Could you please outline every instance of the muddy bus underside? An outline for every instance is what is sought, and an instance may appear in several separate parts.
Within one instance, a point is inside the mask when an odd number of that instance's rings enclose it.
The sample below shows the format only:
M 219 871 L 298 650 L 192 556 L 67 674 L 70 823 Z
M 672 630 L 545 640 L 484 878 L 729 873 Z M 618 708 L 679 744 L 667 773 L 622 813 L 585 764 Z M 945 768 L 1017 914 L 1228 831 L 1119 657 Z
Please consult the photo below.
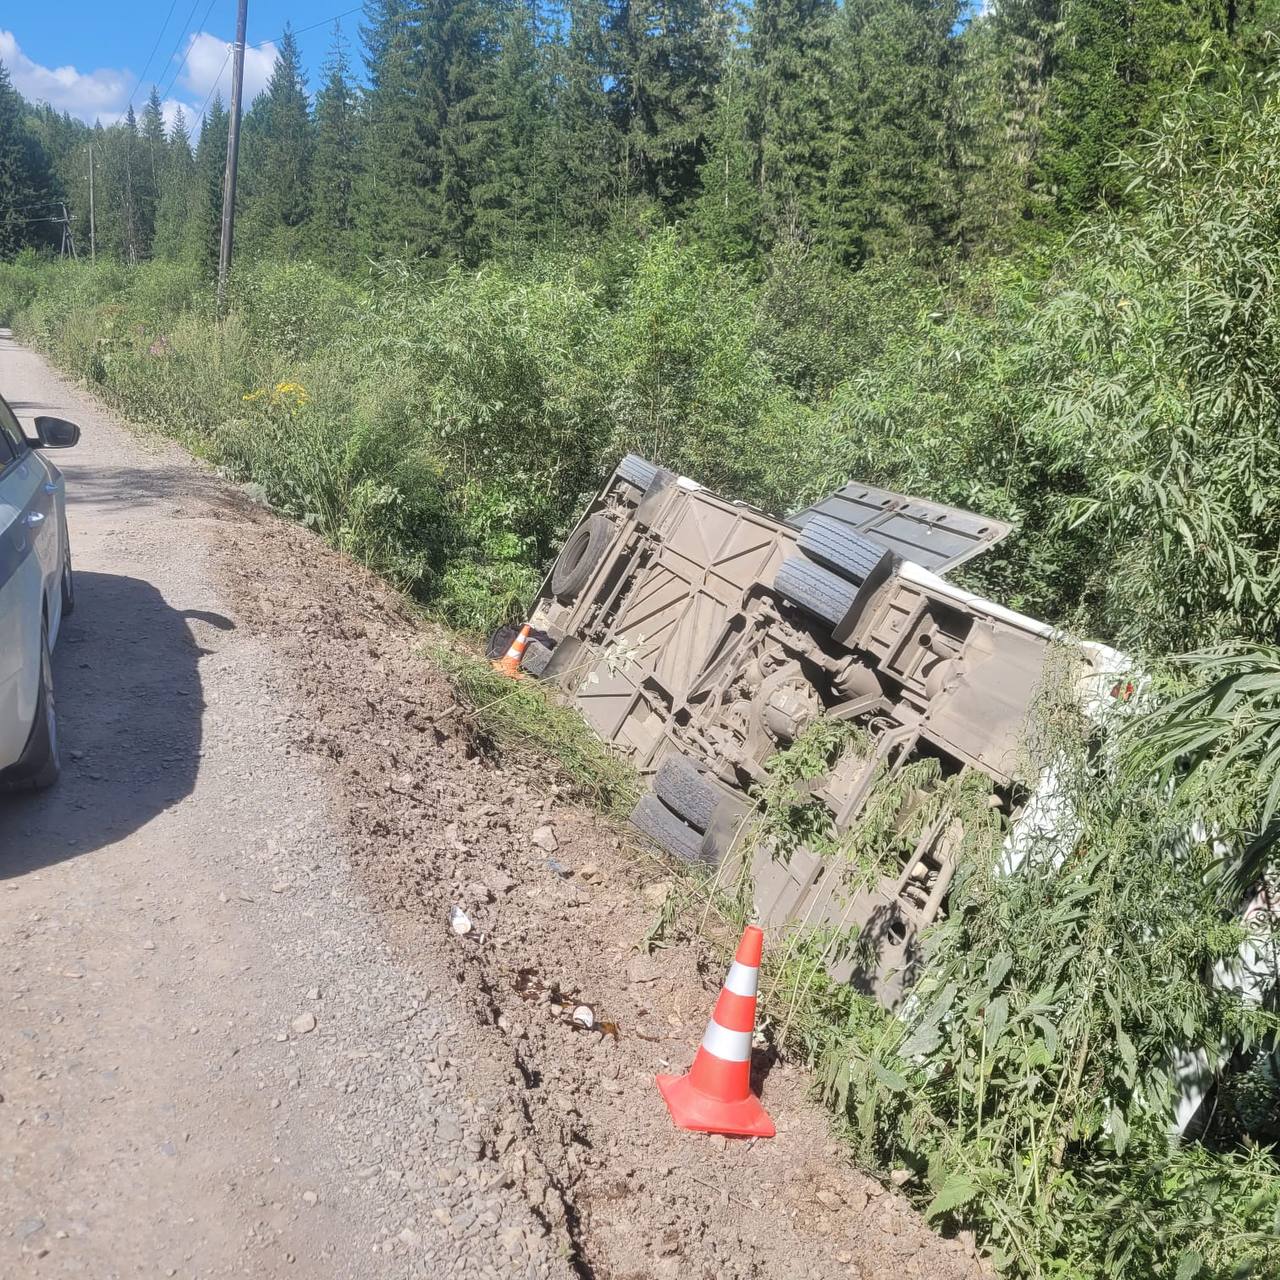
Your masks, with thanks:
M 1052 628 L 954 587 L 938 575 L 999 541 L 1009 526 L 968 513 L 855 484 L 785 521 L 732 501 L 629 455 L 571 535 L 535 604 L 532 621 L 552 642 L 532 646 L 525 667 L 562 687 L 597 733 L 631 761 L 648 785 L 632 821 L 672 854 L 718 867 L 725 858 L 750 859 L 756 910 L 763 924 L 857 930 L 858 947 L 831 957 L 832 973 L 892 1005 L 913 980 L 920 961 L 919 934 L 943 912 L 963 829 L 952 817 L 928 824 L 903 857 L 868 881 L 801 847 L 787 857 L 751 839 L 749 789 L 766 779 L 765 764 L 821 715 L 857 725 L 868 749 L 844 753 L 829 772 L 809 785 L 842 833 L 855 828 L 874 788 L 917 760 L 932 758 L 938 779 L 977 769 L 990 780 L 992 800 L 1012 820 L 1023 778 L 1021 741 L 1029 707 L 1043 679 Z

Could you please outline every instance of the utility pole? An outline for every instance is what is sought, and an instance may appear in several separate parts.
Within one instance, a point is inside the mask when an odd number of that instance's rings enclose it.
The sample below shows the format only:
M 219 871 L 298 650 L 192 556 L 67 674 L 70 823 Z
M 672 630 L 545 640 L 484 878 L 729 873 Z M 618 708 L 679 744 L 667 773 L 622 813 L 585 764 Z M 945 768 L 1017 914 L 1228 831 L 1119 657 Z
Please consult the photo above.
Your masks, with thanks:
M 61 202 L 62 218 L 64 229 L 64 257 L 65 255 L 65 248 L 69 246 L 73 261 L 79 261 L 72 232 L 70 219 L 66 204 Z
M 91 255 L 91 260 L 96 264 L 96 236 L 94 190 L 93 146 L 91 141 L 89 147 L 89 224 Z
M 226 168 L 224 177 L 217 299 L 217 308 L 220 316 L 224 308 L 226 287 L 231 263 L 233 240 L 243 77 L 247 19 L 247 0 L 238 0 L 236 41 L 233 47 L 233 75 Z

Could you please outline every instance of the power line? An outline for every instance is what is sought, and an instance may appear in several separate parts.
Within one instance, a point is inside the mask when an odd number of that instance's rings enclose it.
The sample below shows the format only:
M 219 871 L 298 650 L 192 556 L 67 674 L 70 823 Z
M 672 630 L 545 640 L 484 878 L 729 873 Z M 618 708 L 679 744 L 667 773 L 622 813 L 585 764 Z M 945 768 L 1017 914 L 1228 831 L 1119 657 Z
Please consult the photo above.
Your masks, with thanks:
M 137 78 L 129 99 L 128 105 L 131 106 L 151 64 L 153 58 L 175 9 L 177 0 L 171 0 L 169 10 L 149 53 L 142 71 Z
M 229 61 L 234 47 L 233 43 L 227 43 L 227 52 L 196 119 L 202 122 L 209 104 L 218 86 L 219 80 Z M 365 5 L 357 5 L 325 19 L 293 31 L 293 35 L 300 34 L 329 24 L 364 9 Z M 283 39 L 283 31 L 279 36 L 262 40 L 247 47 L 260 48 L 269 44 L 274 44 Z
M 211 86 L 201 107 L 197 120 L 202 124 L 208 106 L 217 89 L 220 78 L 230 58 L 234 48 L 234 44 L 229 44 L 223 63 L 214 78 Z
M 192 0 L 192 5 L 185 21 L 178 28 L 178 37 L 171 51 L 166 60 L 166 65 L 172 62 L 177 55 L 183 39 L 183 34 L 189 27 L 199 3 L 199 0 Z
M 358 5 L 304 27 L 293 29 L 292 34 L 297 35 L 329 24 L 353 13 L 360 12 L 366 6 Z M 274 43 L 284 37 L 282 32 L 279 36 L 258 42 L 251 47 L 260 47 L 265 44 Z
M 228 41 L 226 55 L 194 120 L 202 122 L 231 56 L 234 45 Z M 322 27 L 363 10 L 365 6 L 361 3 L 321 20 L 293 30 L 292 34 L 297 35 Z M 194 0 L 186 21 L 180 29 L 192 37 L 204 28 L 215 1 L 211 0 L 198 26 L 192 27 L 190 22 L 198 7 L 199 0 Z M 167 98 L 188 60 L 194 43 L 192 38 L 184 55 L 160 94 L 162 99 Z M 135 96 L 178 0 L 172 0 L 169 13 L 163 25 L 133 92 Z M 286 33 L 282 32 L 277 36 L 261 40 L 248 46 L 254 48 L 278 43 Z M 181 34 L 166 61 L 172 61 L 181 46 Z
M 186 66 L 195 42 L 195 37 L 199 30 L 203 30 L 216 0 L 210 0 L 199 23 L 190 29 L 187 48 L 161 96 L 166 97 L 171 92 L 176 80 Z M 191 12 L 188 16 L 188 21 L 198 5 L 199 0 L 194 1 Z M 170 57 L 174 57 L 181 42 L 181 36 Z

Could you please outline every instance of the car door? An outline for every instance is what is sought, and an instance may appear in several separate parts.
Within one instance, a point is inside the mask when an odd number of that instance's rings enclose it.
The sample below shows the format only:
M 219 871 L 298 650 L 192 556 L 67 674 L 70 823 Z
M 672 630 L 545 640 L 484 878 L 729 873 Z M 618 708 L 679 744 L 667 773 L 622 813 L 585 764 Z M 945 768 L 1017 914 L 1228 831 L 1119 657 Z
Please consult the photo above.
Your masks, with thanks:
M 31 590 L 32 568 L 36 568 L 38 598 L 38 570 L 30 557 L 20 549 L 26 545 L 22 530 L 22 514 L 27 500 L 26 483 L 18 474 L 18 458 L 8 435 L 0 432 L 0 769 L 14 763 L 27 740 L 33 712 L 28 707 L 26 672 L 31 664 L 31 628 L 28 624 L 25 600 Z
M 61 542 L 55 504 L 58 487 L 32 450 L 7 404 L 0 397 L 0 769 L 13 763 L 22 750 L 34 719 L 38 699 L 44 606 L 59 579 Z M 53 608 L 58 609 L 61 596 L 54 592 Z M 59 619 L 50 617 L 51 632 Z
M 62 488 L 62 482 L 28 446 L 25 435 L 9 405 L 0 396 L 0 433 L 7 437 L 17 461 L 16 471 L 20 486 L 28 498 L 23 518 L 30 545 L 39 563 L 47 594 L 58 580 L 61 569 L 61 540 L 58 526 L 56 497 Z M 51 618 L 51 635 L 55 628 L 56 618 Z

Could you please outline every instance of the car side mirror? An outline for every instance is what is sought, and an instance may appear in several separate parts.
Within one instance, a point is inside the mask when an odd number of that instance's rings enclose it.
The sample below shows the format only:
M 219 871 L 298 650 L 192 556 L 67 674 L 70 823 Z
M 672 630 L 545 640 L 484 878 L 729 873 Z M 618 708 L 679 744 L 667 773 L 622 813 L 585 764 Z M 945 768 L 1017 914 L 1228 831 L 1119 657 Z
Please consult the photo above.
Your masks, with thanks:
M 54 417 L 42 416 L 35 418 L 34 423 L 37 439 L 30 442 L 34 447 L 45 448 L 71 448 L 78 443 L 81 433 L 78 425 L 69 421 Z

